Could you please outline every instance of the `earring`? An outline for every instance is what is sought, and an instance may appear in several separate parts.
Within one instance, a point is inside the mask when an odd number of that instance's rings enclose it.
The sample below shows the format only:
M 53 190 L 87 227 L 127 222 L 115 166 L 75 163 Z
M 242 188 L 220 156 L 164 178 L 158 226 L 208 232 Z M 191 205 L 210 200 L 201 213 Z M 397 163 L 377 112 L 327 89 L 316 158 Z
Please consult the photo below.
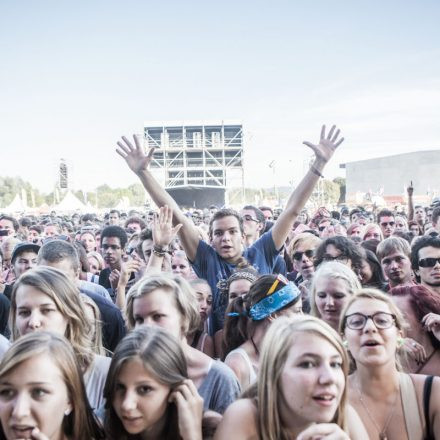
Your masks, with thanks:
M 402 347 L 403 343 L 404 343 L 404 339 L 402 337 L 398 337 L 397 340 L 397 345 L 399 348 Z
M 66 409 L 64 412 L 64 416 L 66 416 L 70 415 L 70 414 L 72 410 L 70 409 Z
M 348 347 L 348 343 L 347 340 L 343 340 L 343 345 L 346 349 Z

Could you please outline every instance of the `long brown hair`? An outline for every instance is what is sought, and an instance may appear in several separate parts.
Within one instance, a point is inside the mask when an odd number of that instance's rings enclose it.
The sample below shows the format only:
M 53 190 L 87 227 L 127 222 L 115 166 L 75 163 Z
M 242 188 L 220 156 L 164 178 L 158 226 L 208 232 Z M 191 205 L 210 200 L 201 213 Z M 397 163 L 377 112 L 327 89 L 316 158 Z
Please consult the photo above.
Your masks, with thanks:
M 104 425 L 108 440 L 133 440 L 142 438 L 142 433 L 133 436 L 127 433 L 113 407 L 113 402 L 115 398 L 118 377 L 124 364 L 132 359 L 139 359 L 147 371 L 159 382 L 168 386 L 172 389 L 180 384 L 188 377 L 186 360 L 179 341 L 163 329 L 156 327 L 143 326 L 130 332 L 118 345 L 113 356 L 109 370 L 104 390 L 104 397 L 106 401 L 106 409 L 104 421 Z M 166 419 L 166 432 L 162 433 L 161 438 L 165 439 L 180 439 L 178 428 L 177 411 L 174 403 L 170 403 L 164 415 Z
M 82 373 L 74 352 L 69 342 L 62 336 L 49 332 L 42 331 L 27 334 L 14 343 L 5 354 L 0 363 L 0 378 L 4 377 L 25 361 L 40 355 L 47 355 L 59 369 L 67 390 L 73 410 L 70 414 L 64 417 L 63 426 L 63 432 L 69 439 L 76 440 L 104 439 L 103 432 L 96 421 L 88 401 L 82 377 Z M 6 439 L 3 428 L 0 428 L 0 440 Z M 51 413 L 46 415 L 51 418 Z

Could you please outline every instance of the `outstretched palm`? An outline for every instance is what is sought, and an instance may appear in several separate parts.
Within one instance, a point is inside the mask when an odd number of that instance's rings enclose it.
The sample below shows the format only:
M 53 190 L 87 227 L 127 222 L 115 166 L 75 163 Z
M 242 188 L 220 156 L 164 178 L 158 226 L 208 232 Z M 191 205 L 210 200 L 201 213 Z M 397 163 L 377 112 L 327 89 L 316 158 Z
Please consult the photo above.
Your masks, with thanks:
M 123 142 L 119 141 L 117 143 L 118 147 L 116 151 L 120 156 L 124 158 L 130 168 L 134 173 L 138 174 L 143 171 L 147 170 L 150 163 L 152 159 L 154 152 L 154 147 L 149 150 L 148 154 L 145 154 L 141 143 L 140 137 L 136 135 L 133 135 L 135 146 L 124 136 L 122 138 Z
M 338 139 L 340 132 L 339 128 L 336 131 L 336 127 L 334 124 L 326 137 L 326 127 L 327 126 L 323 125 L 321 131 L 320 143 L 316 145 L 306 141 L 302 142 L 313 150 L 317 159 L 322 162 L 327 163 L 330 159 L 334 153 L 336 149 L 344 140 L 344 138 Z

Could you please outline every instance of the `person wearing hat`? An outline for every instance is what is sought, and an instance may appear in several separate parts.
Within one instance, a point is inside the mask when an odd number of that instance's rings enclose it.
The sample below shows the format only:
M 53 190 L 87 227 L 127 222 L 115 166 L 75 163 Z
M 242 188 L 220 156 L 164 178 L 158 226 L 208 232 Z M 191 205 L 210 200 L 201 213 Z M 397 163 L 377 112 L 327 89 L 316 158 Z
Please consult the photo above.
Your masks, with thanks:
M 13 271 L 15 275 L 15 279 L 18 279 L 22 273 L 36 266 L 38 251 L 39 253 L 40 246 L 36 244 L 28 242 L 19 242 L 14 248 L 11 257 L 11 266 Z M 6 285 L 3 294 L 10 300 L 11 295 L 14 283 Z

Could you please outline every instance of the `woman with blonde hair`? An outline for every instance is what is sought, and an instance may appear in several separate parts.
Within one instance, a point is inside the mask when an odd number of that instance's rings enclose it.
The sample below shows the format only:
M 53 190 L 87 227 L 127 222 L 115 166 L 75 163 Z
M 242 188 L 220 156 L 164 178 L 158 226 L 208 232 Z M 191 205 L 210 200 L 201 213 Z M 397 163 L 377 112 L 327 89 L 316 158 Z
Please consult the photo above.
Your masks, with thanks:
M 75 353 L 84 376 L 84 380 L 89 401 L 92 408 L 97 409 L 103 402 L 102 394 L 110 359 L 99 355 L 94 354 L 92 346 L 92 327 L 88 319 L 77 288 L 65 274 L 57 269 L 44 266 L 39 266 L 25 272 L 14 284 L 11 300 L 10 319 L 11 323 L 12 339 L 16 340 L 23 335 L 39 331 L 50 331 L 64 336 L 70 343 Z
M 362 239 L 363 241 L 375 239 L 374 240 L 382 241 L 384 239 L 382 231 L 379 225 L 375 223 L 370 223 L 366 225 L 365 225 L 363 229 Z
M 75 354 L 70 344 L 61 336 L 46 331 L 25 335 L 13 344 L 0 362 L 0 418 L 1 422 L 0 439 L 10 440 L 20 438 L 30 438 L 38 440 L 53 439 L 88 440 L 92 439 L 96 440 L 105 438 L 88 403 L 82 377 L 82 373 Z
M 237 396 L 239 392 L 239 386 L 233 372 L 225 365 L 219 361 L 214 360 L 205 354 L 189 345 L 187 341 L 198 328 L 200 318 L 196 296 L 194 291 L 184 278 L 166 273 L 146 277 L 134 285 L 128 293 L 126 309 L 127 323 L 129 329 L 137 328 L 145 324 L 155 326 L 162 327 L 179 340 L 187 361 L 189 378 L 193 381 L 204 401 L 204 408 L 223 413 L 226 408 Z
M 405 323 L 401 313 L 390 297 L 375 289 L 362 289 L 349 299 L 341 316 L 341 333 L 346 341 L 348 349 L 354 361 L 354 372 L 349 378 L 348 384 L 349 402 L 355 408 L 372 438 L 395 440 L 416 440 L 440 438 L 440 379 L 418 374 L 407 374 L 400 372 L 397 352 L 403 341 Z
M 323 321 L 311 316 L 302 316 L 293 318 L 281 317 L 274 322 L 268 331 L 262 346 L 260 365 L 257 382 L 243 397 L 228 408 L 215 436 L 215 440 L 232 439 L 242 440 L 259 438 L 267 440 L 309 439 L 313 438 L 342 440 L 368 438 L 356 413 L 346 405 L 346 381 L 349 365 L 348 357 L 338 334 Z
M 87 253 L 87 257 L 89 264 L 89 271 L 95 275 L 99 275 L 102 269 L 103 270 L 105 266 L 104 260 L 102 256 L 99 252 L 93 251 Z
M 311 314 L 322 319 L 334 329 L 338 331 L 339 325 L 340 315 L 349 297 L 362 287 L 361 286 L 358 276 L 345 264 L 334 261 L 321 264 L 315 273 L 312 281 L 310 298 L 311 310 Z

